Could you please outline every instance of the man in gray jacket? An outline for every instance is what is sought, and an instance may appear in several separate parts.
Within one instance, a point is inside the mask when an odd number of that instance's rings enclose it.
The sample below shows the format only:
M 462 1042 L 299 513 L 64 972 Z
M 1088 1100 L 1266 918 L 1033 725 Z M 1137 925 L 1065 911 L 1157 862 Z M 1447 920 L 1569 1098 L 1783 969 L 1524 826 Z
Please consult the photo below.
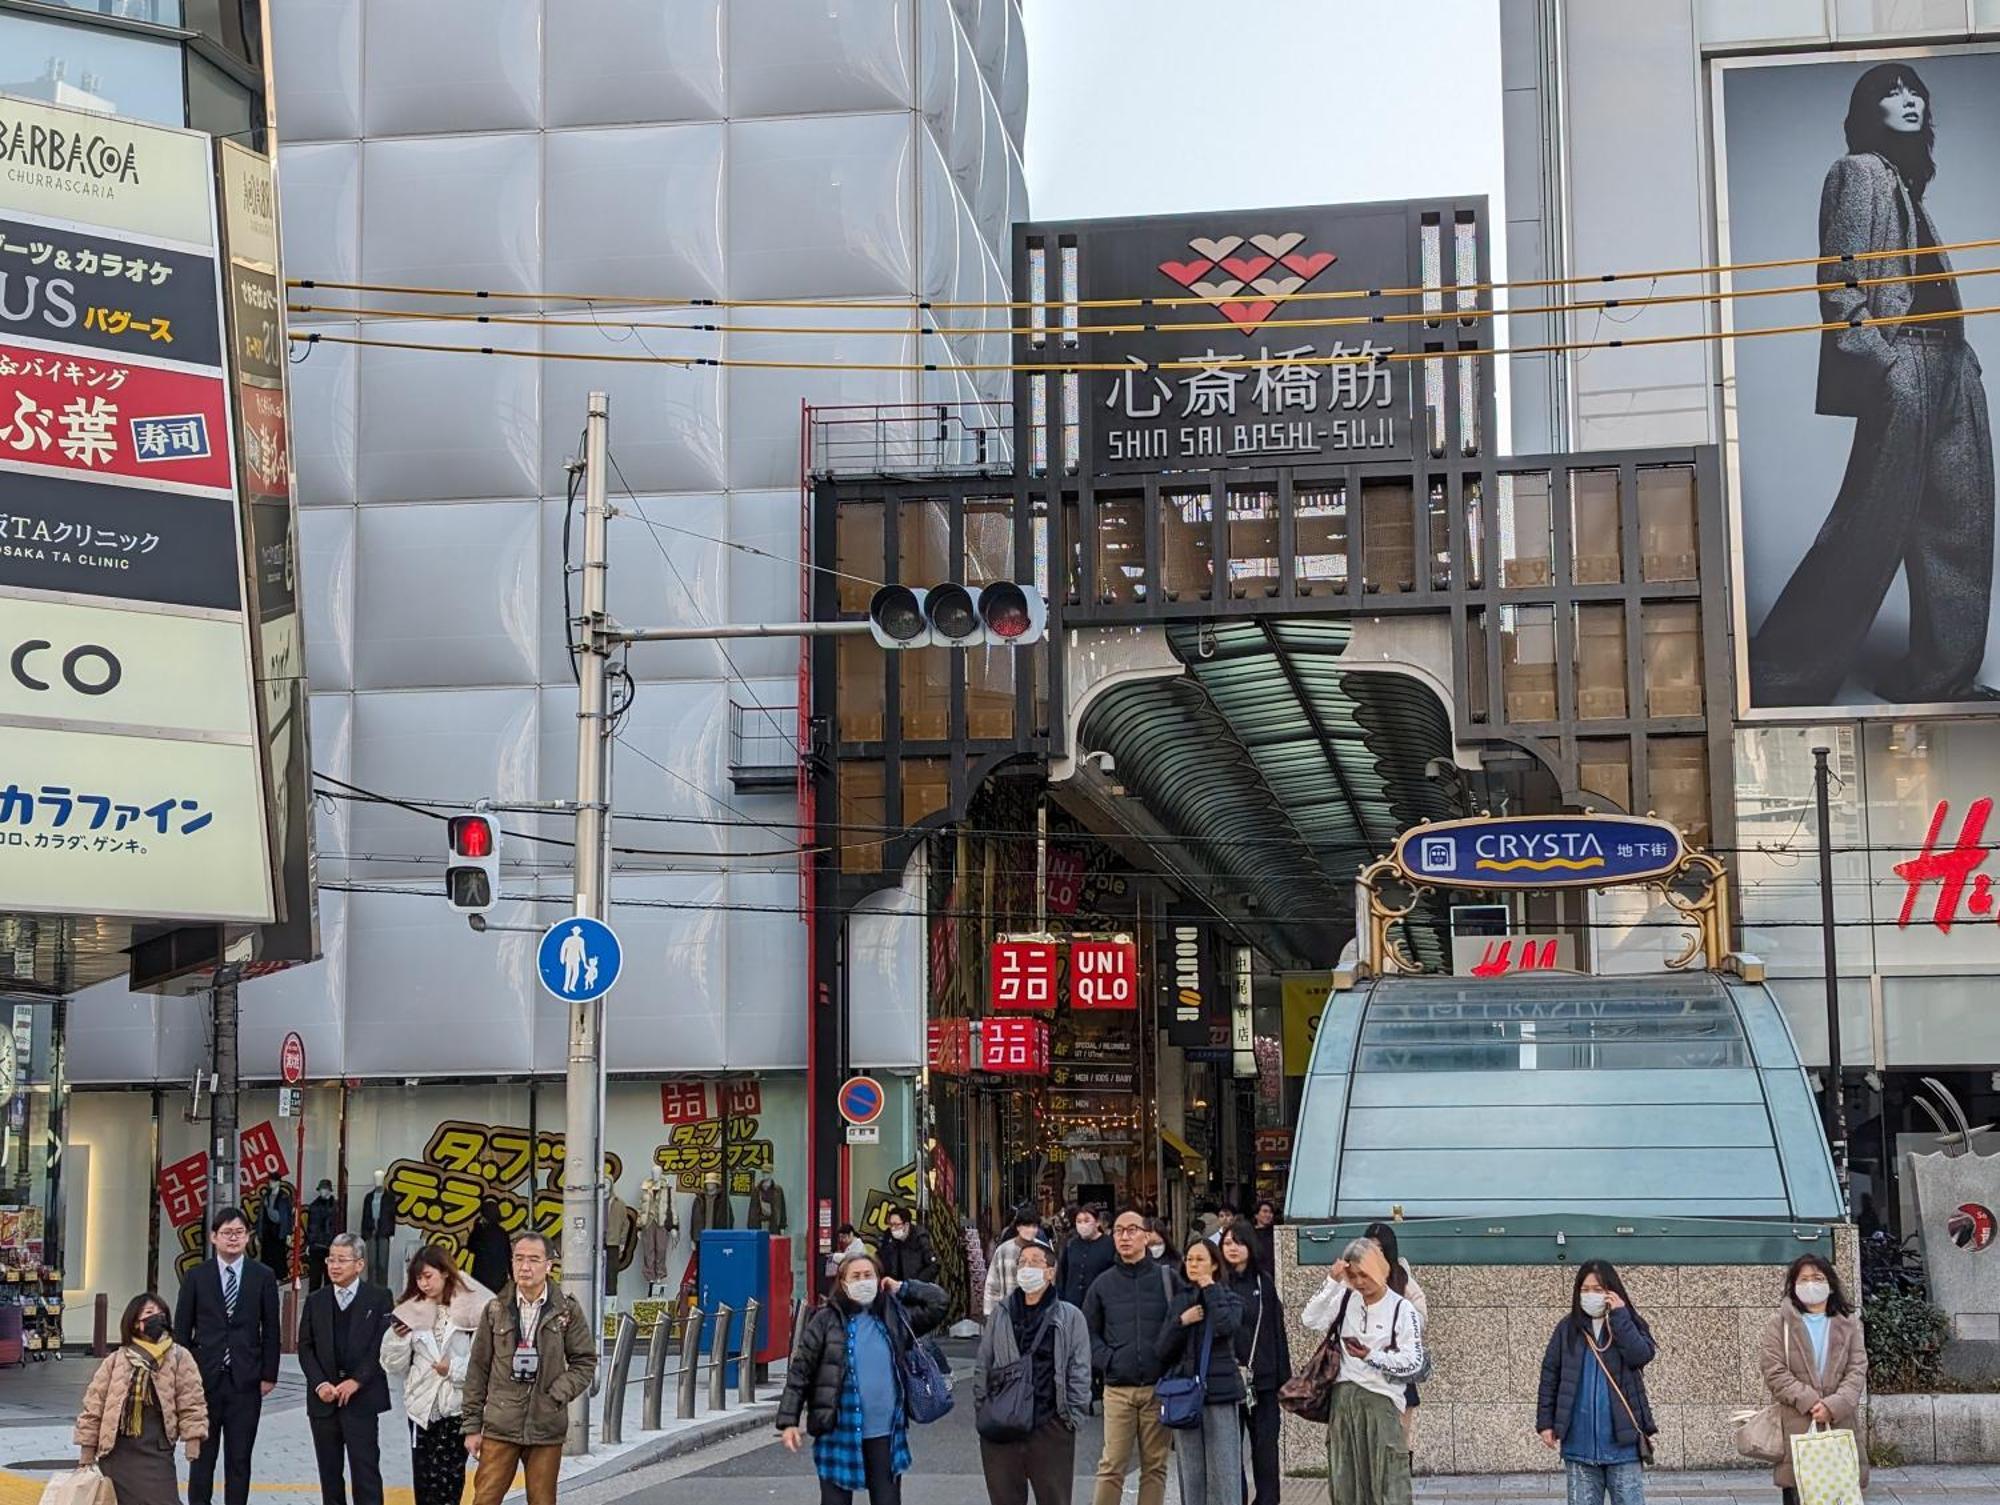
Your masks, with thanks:
M 1080 1309 L 1054 1294 L 1055 1252 L 1043 1241 L 1021 1245 L 1015 1275 L 1016 1291 L 990 1313 L 979 1345 L 974 1380 L 975 1421 L 981 1436 L 981 1461 L 990 1499 L 997 1505 L 1027 1505 L 1029 1487 L 1033 1489 L 1035 1505 L 1068 1505 L 1075 1460 L 1075 1430 L 1091 1405 L 1091 1341 Z M 994 1379 L 1025 1358 L 1026 1365 L 1002 1385 Z

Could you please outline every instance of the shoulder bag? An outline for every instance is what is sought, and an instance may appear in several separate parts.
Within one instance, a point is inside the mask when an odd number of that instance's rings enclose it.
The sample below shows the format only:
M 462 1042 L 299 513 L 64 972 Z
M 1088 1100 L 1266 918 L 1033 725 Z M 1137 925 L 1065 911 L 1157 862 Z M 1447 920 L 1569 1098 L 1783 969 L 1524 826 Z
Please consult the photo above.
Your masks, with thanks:
M 1584 1342 L 1600 1368 L 1609 1387 L 1634 1427 L 1640 1461 L 1643 1465 L 1650 1466 L 1655 1462 L 1655 1450 L 1652 1438 L 1637 1421 L 1635 1414 L 1604 1360 L 1601 1351 L 1596 1347 L 1589 1334 L 1584 1333 Z M 1610 1341 L 1609 1328 L 1607 1323 L 1607 1346 Z
M 1304 1368 L 1278 1390 L 1278 1405 L 1284 1410 L 1308 1422 L 1323 1425 L 1330 1420 L 1333 1388 L 1337 1380 L 1342 1355 L 1341 1332 L 1352 1291 L 1343 1294 L 1330 1330 Z
M 939 1420 L 953 1409 L 954 1397 L 948 1373 L 928 1339 L 918 1339 L 899 1298 L 892 1293 L 887 1306 L 902 1330 L 905 1346 L 899 1361 L 907 1414 L 912 1422 L 926 1424 Z
M 1025 1441 L 1034 1431 L 1034 1395 L 1032 1355 L 1041 1342 L 1042 1326 L 1038 1325 L 1031 1335 L 1029 1346 L 1010 1363 L 995 1366 L 988 1378 L 984 1396 L 975 1405 L 975 1429 L 980 1437 L 999 1444 Z M 1011 1324 L 1011 1316 L 1004 1307 L 988 1320 Z M 1055 1307 L 1050 1303 L 1041 1323 L 1052 1321 Z
M 1203 1338 L 1199 1361 L 1193 1375 L 1164 1378 L 1157 1382 L 1154 1392 L 1161 1424 L 1168 1429 L 1183 1430 L 1197 1428 L 1201 1425 L 1206 1399 L 1206 1376 L 1213 1343 L 1213 1323 L 1205 1312 L 1202 1320 Z
M 1788 1442 L 1784 1425 L 1784 1406 L 1775 1399 L 1761 1409 L 1748 1409 L 1735 1413 L 1732 1418 L 1734 1425 L 1733 1442 L 1740 1455 L 1770 1464 L 1781 1463 L 1788 1455 Z M 1789 1319 L 1781 1314 L 1780 1319 L 1785 1363 L 1789 1370 Z
M 1261 1324 L 1264 1307 L 1263 1296 L 1264 1289 L 1263 1282 L 1264 1277 L 1260 1274 L 1257 1278 L 1255 1289 L 1257 1304 L 1257 1314 L 1253 1330 L 1250 1359 L 1248 1363 L 1238 1363 L 1239 1377 L 1247 1404 L 1251 1401 L 1256 1393 L 1254 1366 L 1261 1334 Z

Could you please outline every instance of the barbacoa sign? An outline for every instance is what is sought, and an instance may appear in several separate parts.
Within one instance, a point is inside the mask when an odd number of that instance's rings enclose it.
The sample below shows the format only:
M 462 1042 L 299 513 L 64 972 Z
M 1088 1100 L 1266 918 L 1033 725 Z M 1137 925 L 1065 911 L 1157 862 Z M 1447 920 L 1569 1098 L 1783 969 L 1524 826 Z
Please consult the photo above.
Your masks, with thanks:
M 1605 886 L 1650 881 L 1667 876 L 1680 866 L 1687 852 L 1679 832 L 1670 823 L 1649 818 L 1603 815 L 1466 819 L 1416 827 L 1401 836 L 1392 859 L 1412 881 L 1434 886 L 1485 889 Z

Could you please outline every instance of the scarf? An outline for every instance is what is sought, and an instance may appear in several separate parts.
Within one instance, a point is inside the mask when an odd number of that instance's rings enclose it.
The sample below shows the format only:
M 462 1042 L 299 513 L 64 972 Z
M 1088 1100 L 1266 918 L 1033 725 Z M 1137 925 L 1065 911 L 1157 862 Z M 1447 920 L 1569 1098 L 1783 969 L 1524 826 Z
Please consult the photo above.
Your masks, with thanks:
M 146 1405 L 155 1398 L 155 1376 L 172 1344 L 172 1338 L 166 1335 L 156 1343 L 134 1334 L 128 1354 L 133 1376 L 127 1407 L 119 1429 L 122 1436 L 136 1437 L 142 1436 Z
M 461 1273 L 459 1290 L 441 1314 L 449 1317 L 451 1328 L 469 1333 L 477 1332 L 483 1310 L 495 1294 L 466 1274 Z M 398 1305 L 392 1315 L 413 1333 L 432 1333 L 436 1331 L 441 1313 L 439 1305 L 419 1295 Z

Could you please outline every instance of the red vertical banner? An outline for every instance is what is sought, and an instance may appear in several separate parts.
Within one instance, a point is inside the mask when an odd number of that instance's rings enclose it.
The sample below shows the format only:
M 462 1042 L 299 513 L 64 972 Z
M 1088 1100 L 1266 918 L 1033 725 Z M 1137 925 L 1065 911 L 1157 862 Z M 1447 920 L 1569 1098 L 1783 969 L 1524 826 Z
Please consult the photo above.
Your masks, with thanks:
M 945 1018 L 930 1020 L 927 1029 L 927 1064 L 931 1073 L 942 1076 L 965 1076 L 970 1069 L 970 1020 L 963 1018 Z
M 1070 1002 L 1074 1010 L 1135 1010 L 1138 1006 L 1139 986 L 1136 947 L 1130 940 L 1086 941 L 1072 942 L 1070 962 Z
M 1057 947 L 1052 942 L 1001 940 L 993 943 L 989 958 L 989 1004 L 994 1010 L 1006 1011 L 1053 1012 L 1056 1006 L 1058 967 Z
M 208 1163 L 207 1153 L 199 1151 L 162 1168 L 158 1184 L 163 1207 L 170 1224 L 177 1229 L 200 1222 L 206 1210 Z
M 242 1133 L 239 1152 L 239 1183 L 244 1194 L 253 1191 L 270 1181 L 282 1181 L 289 1171 L 276 1130 L 268 1120 Z

